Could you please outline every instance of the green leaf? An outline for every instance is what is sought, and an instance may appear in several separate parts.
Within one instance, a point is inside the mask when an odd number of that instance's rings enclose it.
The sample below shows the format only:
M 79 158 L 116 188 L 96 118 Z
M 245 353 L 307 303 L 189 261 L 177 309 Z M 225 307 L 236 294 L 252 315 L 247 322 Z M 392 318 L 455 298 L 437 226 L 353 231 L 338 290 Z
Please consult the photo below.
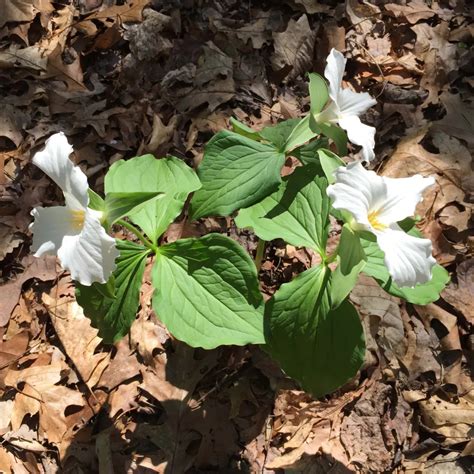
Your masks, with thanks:
M 279 362 L 286 373 L 300 382 L 303 388 L 317 397 L 330 393 L 345 383 L 356 374 L 364 360 L 365 348 L 362 325 L 354 307 L 346 300 L 336 310 L 331 310 L 330 293 L 330 270 L 323 266 L 316 266 L 302 273 L 289 283 L 284 284 L 266 304 L 265 313 L 265 326 L 268 345 L 271 354 Z
M 255 131 L 251 128 L 249 127 L 245 124 L 232 117 L 230 119 L 230 123 L 234 132 L 251 139 L 256 141 L 260 141 L 261 139 L 259 132 Z
M 130 213 L 129 219 L 141 228 L 155 244 L 161 235 L 180 213 L 187 198 L 190 193 L 199 189 L 201 185 L 195 172 L 180 159 L 173 157 L 158 159 L 149 154 L 127 160 L 121 160 L 114 163 L 109 170 L 105 178 L 105 193 L 165 193 L 165 196 L 159 195 L 139 208 Z
M 287 154 L 296 148 L 308 142 L 312 139 L 318 135 L 310 128 L 310 119 L 309 115 L 300 121 L 297 125 L 292 131 L 284 145 L 284 150 Z
M 105 202 L 103 198 L 99 195 L 89 188 L 88 191 L 89 198 L 89 202 L 88 207 L 94 210 L 100 211 L 104 211 L 105 206 Z
M 284 152 L 285 150 L 287 141 L 293 132 L 298 126 L 301 123 L 302 119 L 298 118 L 286 120 L 275 125 L 263 128 L 259 133 L 260 137 L 269 142 L 279 151 Z
M 263 240 L 271 240 L 280 238 L 297 247 L 311 247 L 324 256 L 329 224 L 329 199 L 326 193 L 327 182 L 324 178 L 317 176 L 317 167 L 309 166 L 299 167 L 289 176 L 285 178 L 277 191 L 252 207 L 241 209 L 235 221 L 237 226 L 253 228 L 254 232 Z
M 245 345 L 250 343 L 259 344 L 264 343 L 263 326 L 263 301 L 258 284 L 256 268 L 249 256 L 239 245 L 230 239 L 219 234 L 210 234 L 198 239 L 184 239 L 161 247 L 152 271 L 152 280 L 155 291 L 153 299 L 153 307 L 159 318 L 176 338 L 194 347 L 201 347 L 209 349 L 225 344 Z
M 146 259 L 149 251 L 143 247 L 132 242 L 117 240 L 117 244 L 120 254 L 116 261 L 117 267 L 111 280 L 105 284 L 94 283 L 90 286 L 84 286 L 76 282 L 76 297 L 79 304 L 83 307 L 85 315 L 90 318 L 93 326 L 99 329 L 99 336 L 103 338 L 105 343 L 112 343 L 118 340 L 128 333 L 129 329 L 135 318 L 139 304 L 139 296 Z M 110 287 L 114 283 L 114 292 Z
M 344 161 L 342 160 L 335 154 L 329 150 L 320 148 L 317 151 L 323 171 L 330 185 L 335 182 L 334 171 L 338 168 L 345 165 Z
M 332 308 L 335 309 L 343 302 L 353 288 L 357 280 L 359 274 L 365 265 L 367 258 L 361 244 L 359 238 L 346 223 L 342 229 L 340 240 L 337 251 L 339 262 L 338 266 L 333 274 L 331 285 L 331 292 Z
M 326 81 L 318 74 L 314 73 L 310 73 L 309 76 L 310 81 L 309 84 L 309 88 L 311 104 L 311 114 L 316 114 L 322 111 L 329 98 L 329 93 Z
M 435 265 L 432 272 L 432 277 L 430 281 L 423 284 L 418 284 L 414 288 L 406 287 L 400 287 L 393 282 L 384 262 L 384 254 L 378 245 L 374 236 L 368 233 L 364 233 L 360 241 L 367 257 L 367 262 L 362 272 L 375 279 L 385 291 L 395 296 L 400 297 L 413 304 L 424 305 L 431 303 L 439 299 L 440 294 L 450 280 L 449 273 L 440 265 Z M 419 233 L 415 228 L 408 232 L 411 235 L 419 236 Z
M 313 141 L 298 148 L 293 150 L 290 154 L 299 160 L 302 164 L 307 165 L 317 165 L 320 169 L 319 175 L 323 175 L 324 173 L 322 169 L 318 151 L 321 148 L 327 148 L 329 145 L 328 141 L 326 137 L 319 137 L 318 139 Z
M 348 155 L 347 142 L 348 141 L 346 132 L 338 126 L 325 123 L 320 123 L 315 120 L 313 115 L 311 113 L 310 118 L 310 125 L 312 129 L 315 133 L 322 134 L 331 139 L 335 144 L 337 148 L 339 155 L 344 156 Z
M 206 148 L 203 161 L 197 170 L 203 187 L 195 193 L 191 202 L 191 208 L 190 212 L 193 219 L 211 215 L 217 215 L 226 216 L 238 209 L 249 206 L 259 201 L 275 190 L 281 181 L 280 171 L 285 159 L 285 154 L 277 151 L 272 145 L 261 143 L 229 131 L 221 131 L 211 139 Z
M 150 200 L 165 193 L 149 192 L 141 192 L 123 193 L 109 192 L 105 198 L 105 213 L 108 224 L 111 225 L 120 219 L 134 212 L 139 211 L 138 207 L 145 204 Z

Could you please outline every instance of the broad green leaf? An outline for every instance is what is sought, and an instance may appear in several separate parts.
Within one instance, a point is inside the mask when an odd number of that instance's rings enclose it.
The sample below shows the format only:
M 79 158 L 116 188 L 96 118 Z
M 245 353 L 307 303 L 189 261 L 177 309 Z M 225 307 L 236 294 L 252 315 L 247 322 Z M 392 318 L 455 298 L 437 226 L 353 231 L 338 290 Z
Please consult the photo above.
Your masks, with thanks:
M 311 114 L 316 114 L 321 112 L 326 104 L 329 98 L 329 93 L 328 88 L 326 82 L 323 77 L 318 74 L 314 73 L 309 73 L 309 88 L 311 104 Z
M 271 299 L 267 302 L 265 310 L 265 327 L 268 347 L 273 357 L 279 362 L 286 373 L 300 382 L 303 388 L 317 397 L 330 393 L 345 383 L 356 374 L 364 360 L 365 348 L 362 325 L 354 307 L 346 300 L 336 310 L 331 310 L 330 291 L 330 269 L 323 266 L 316 266 L 302 273 L 289 283 L 283 284 Z
M 365 232 L 360 241 L 367 257 L 367 261 L 362 271 L 376 280 L 385 291 L 395 296 L 400 297 L 413 304 L 426 305 L 439 299 L 440 292 L 443 290 L 450 279 L 449 274 L 445 269 L 438 264 L 434 266 L 432 273 L 432 278 L 429 282 L 417 285 L 413 288 L 407 287 L 400 287 L 393 282 L 384 262 L 384 254 L 378 245 L 374 236 Z M 417 236 L 421 235 L 416 229 L 413 229 L 407 233 Z
M 135 318 L 139 304 L 139 297 L 146 260 L 149 251 L 143 247 L 128 241 L 117 240 L 117 244 L 120 254 L 116 261 L 117 267 L 113 275 L 113 279 L 103 285 L 95 283 L 90 286 L 84 286 L 76 282 L 76 297 L 79 304 L 83 307 L 85 315 L 90 318 L 93 326 L 99 329 L 99 336 L 103 338 L 105 343 L 112 343 L 118 340 L 128 333 L 129 329 Z M 115 298 L 110 286 L 114 283 Z
M 198 175 L 202 183 L 202 188 L 195 193 L 192 200 L 190 213 L 193 219 L 211 215 L 217 215 L 226 216 L 238 209 L 249 206 L 259 201 L 275 190 L 281 181 L 280 171 L 285 159 L 285 154 L 277 151 L 272 145 L 261 143 L 229 131 L 222 131 L 213 137 L 206 147 L 203 160 L 198 169 Z
M 268 141 L 279 151 L 284 152 L 286 148 L 286 144 L 294 130 L 298 127 L 302 120 L 303 119 L 298 118 L 286 120 L 275 125 L 263 128 L 259 133 L 260 137 Z
M 337 308 L 345 299 L 353 288 L 357 280 L 359 274 L 365 265 L 367 258 L 361 245 L 359 236 L 354 233 L 346 223 L 343 227 L 337 251 L 339 264 L 333 274 L 331 285 L 331 293 L 332 309 Z
M 176 338 L 194 347 L 201 347 L 209 349 L 226 344 L 244 345 L 249 343 L 258 344 L 264 343 L 263 326 L 263 300 L 259 290 L 256 269 L 248 254 L 234 241 L 219 234 L 210 234 L 198 239 L 185 239 L 160 247 L 152 273 L 152 280 L 155 291 L 153 299 L 153 307 L 159 318 Z
M 180 213 L 187 198 L 190 193 L 199 189 L 201 185 L 195 172 L 180 159 L 172 157 L 157 159 L 152 155 L 145 155 L 127 160 L 121 160 L 114 163 L 109 170 L 105 178 L 105 193 L 165 193 L 165 195 L 159 195 L 131 213 L 129 217 L 135 224 L 139 225 L 152 241 L 155 244 L 160 236 Z
M 313 115 L 310 115 L 310 125 L 313 131 L 318 134 L 322 134 L 331 139 L 335 144 L 337 148 L 339 155 L 344 156 L 348 155 L 347 145 L 347 141 L 348 141 L 346 132 L 338 126 L 325 123 L 316 122 Z
M 234 132 L 251 139 L 256 141 L 260 141 L 261 139 L 259 132 L 256 131 L 249 127 L 245 124 L 232 117 L 230 119 L 230 123 Z
M 139 210 L 138 206 L 144 206 L 150 200 L 164 193 L 150 192 L 141 192 L 123 193 L 109 192 L 105 198 L 105 207 L 104 211 L 108 224 L 111 225 L 120 219 L 134 212 Z
M 88 191 L 89 198 L 89 202 L 88 207 L 94 210 L 101 211 L 103 211 L 105 207 L 105 202 L 103 198 L 99 195 L 89 188 Z
M 318 135 L 310 128 L 310 119 L 309 115 L 300 121 L 292 131 L 284 145 L 284 150 L 287 154 L 296 148 L 308 142 L 312 139 Z
M 324 173 L 322 168 L 318 151 L 321 148 L 327 148 L 329 145 L 327 137 L 319 137 L 319 138 L 292 151 L 290 154 L 299 160 L 302 164 L 307 165 L 313 165 L 317 164 L 321 168 L 319 174 L 322 176 Z
M 324 256 L 329 224 L 329 199 L 326 193 L 327 182 L 325 178 L 317 176 L 318 170 L 317 166 L 297 167 L 292 174 L 284 179 L 278 190 L 260 202 L 248 208 L 240 210 L 235 222 L 240 227 L 251 227 L 262 240 L 272 240 L 280 237 L 294 246 L 313 248 Z
M 338 168 L 345 165 L 344 161 L 342 160 L 335 154 L 329 150 L 320 148 L 317 152 L 319 157 L 322 168 L 327 179 L 330 184 L 334 183 L 335 181 L 334 171 Z

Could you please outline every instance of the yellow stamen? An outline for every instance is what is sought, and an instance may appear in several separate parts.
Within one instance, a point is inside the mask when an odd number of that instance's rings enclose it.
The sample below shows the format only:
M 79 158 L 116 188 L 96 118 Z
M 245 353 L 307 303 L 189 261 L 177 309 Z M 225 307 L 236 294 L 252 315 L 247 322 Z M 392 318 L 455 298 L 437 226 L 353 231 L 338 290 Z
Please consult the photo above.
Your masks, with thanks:
M 81 230 L 84 224 L 85 216 L 85 211 L 81 210 L 71 210 L 71 221 L 73 228 L 77 230 Z
M 379 211 L 377 210 L 369 212 L 368 216 L 368 220 L 372 227 L 373 228 L 380 231 L 385 230 L 388 226 L 384 224 L 379 221 Z

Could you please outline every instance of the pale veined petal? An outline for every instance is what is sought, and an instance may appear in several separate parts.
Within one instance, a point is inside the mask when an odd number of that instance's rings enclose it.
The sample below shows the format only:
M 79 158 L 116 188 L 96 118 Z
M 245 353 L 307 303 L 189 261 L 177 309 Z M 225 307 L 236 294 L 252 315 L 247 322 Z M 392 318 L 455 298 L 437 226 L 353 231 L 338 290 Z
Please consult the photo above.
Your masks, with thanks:
M 345 116 L 339 119 L 339 125 L 347 132 L 348 138 L 351 142 L 362 147 L 363 161 L 370 162 L 375 156 L 374 152 L 375 140 L 375 128 L 362 124 L 358 116 Z
M 75 166 L 69 157 L 73 150 L 72 146 L 68 142 L 66 136 L 62 132 L 52 135 L 46 142 L 45 149 L 35 154 L 33 158 L 33 163 L 37 166 L 54 181 L 62 190 L 65 196 L 67 206 L 77 209 L 85 209 L 89 203 L 87 177 L 79 167 Z
M 334 102 L 338 103 L 338 96 L 341 86 L 345 68 L 346 60 L 342 53 L 332 48 L 327 58 L 327 64 L 325 69 L 324 74 L 329 83 L 329 93 L 330 97 Z
M 422 192 L 435 183 L 435 179 L 431 177 L 426 178 L 420 175 L 415 175 L 408 178 L 394 178 L 382 177 L 386 187 L 386 196 L 384 202 L 380 204 L 378 211 L 378 219 L 381 223 L 388 224 L 400 221 L 415 214 L 415 209 L 417 205 L 422 199 Z
M 39 207 L 32 209 L 31 214 L 34 218 L 34 222 L 30 224 L 29 228 L 33 233 L 33 238 L 32 249 L 35 257 L 40 257 L 44 255 L 56 255 L 62 244 L 65 235 L 75 236 L 81 232 L 81 228 L 74 225 L 74 221 L 72 218 L 71 210 L 63 206 L 54 206 L 47 208 Z
M 371 107 L 377 103 L 375 99 L 371 97 L 367 92 L 359 93 L 355 92 L 348 88 L 344 88 L 339 91 L 338 100 L 338 105 L 342 116 L 360 115 L 365 112 Z
M 108 279 L 116 267 L 115 260 L 119 254 L 115 244 L 115 239 L 108 235 L 105 231 L 96 215 L 88 209 L 85 212 L 84 224 L 80 234 L 73 236 L 65 236 L 61 247 L 58 252 L 58 255 L 64 268 L 70 271 L 72 279 L 77 281 L 86 286 L 90 286 L 93 282 L 105 283 Z
M 369 210 L 374 207 L 374 203 L 384 198 L 385 194 L 385 186 L 382 179 L 375 172 L 365 170 L 360 162 L 354 162 L 345 167 L 339 167 L 334 174 L 336 180 L 335 184 L 331 185 L 327 188 L 327 193 L 333 201 L 333 207 L 337 209 L 345 210 L 351 213 L 358 224 L 365 226 L 369 229 L 370 225 L 368 218 Z
M 382 231 L 374 231 L 379 246 L 385 255 L 385 264 L 394 282 L 401 287 L 413 287 L 417 284 L 425 283 L 431 279 L 432 273 L 432 269 L 436 262 L 432 255 L 432 245 L 431 240 L 414 237 L 407 234 L 396 224 L 392 224 L 390 227 Z

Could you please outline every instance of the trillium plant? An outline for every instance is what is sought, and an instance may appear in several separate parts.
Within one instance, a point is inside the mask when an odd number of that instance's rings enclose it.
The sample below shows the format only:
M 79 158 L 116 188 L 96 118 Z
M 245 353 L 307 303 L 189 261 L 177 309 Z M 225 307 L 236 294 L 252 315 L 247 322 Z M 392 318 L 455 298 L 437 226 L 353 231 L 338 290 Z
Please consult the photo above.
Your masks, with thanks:
M 435 178 L 418 176 L 396 179 L 378 175 L 361 164 L 374 158 L 374 128 L 362 123 L 359 116 L 376 102 L 366 93 L 357 93 L 342 85 L 345 60 L 340 52 L 331 50 L 324 74 L 329 84 L 318 74 L 309 74 L 310 111 L 304 118 L 287 120 L 258 131 L 232 119 L 232 130 L 219 131 L 207 144 L 203 159 L 196 172 L 178 158 L 145 155 L 113 163 L 104 179 L 104 198 L 89 189 L 85 174 L 69 159 L 72 149 L 63 133 L 50 136 L 43 151 L 36 153 L 32 162 L 48 175 L 64 192 L 65 206 L 32 209 L 33 250 L 38 257 L 54 253 L 75 282 L 77 299 L 105 342 L 112 343 L 126 335 L 137 314 L 141 284 L 147 259 L 152 259 L 153 311 L 175 337 L 194 347 L 209 349 L 222 345 L 260 344 L 301 387 L 318 397 L 330 393 L 355 376 L 364 362 L 365 346 L 361 318 L 348 298 L 361 272 L 374 278 L 386 292 L 416 304 L 435 302 L 450 276 L 433 258 L 431 242 L 421 236 L 415 225 L 415 209 L 426 189 L 434 184 Z M 265 304 L 259 289 L 258 268 L 266 241 L 281 239 L 293 246 L 306 248 L 318 255 L 320 262 L 283 284 Z M 208 216 L 233 216 L 238 227 L 251 229 L 259 240 L 255 261 L 234 239 L 216 233 L 164 243 L 162 235 L 178 217 L 196 220 Z M 360 161 L 347 157 L 348 166 L 333 150 L 346 157 L 348 140 L 361 148 Z M 334 223 L 341 230 L 336 251 L 327 252 L 328 235 Z M 115 239 L 119 225 L 135 236 L 132 240 Z M 290 156 L 294 165 L 292 173 L 282 178 L 281 169 Z

